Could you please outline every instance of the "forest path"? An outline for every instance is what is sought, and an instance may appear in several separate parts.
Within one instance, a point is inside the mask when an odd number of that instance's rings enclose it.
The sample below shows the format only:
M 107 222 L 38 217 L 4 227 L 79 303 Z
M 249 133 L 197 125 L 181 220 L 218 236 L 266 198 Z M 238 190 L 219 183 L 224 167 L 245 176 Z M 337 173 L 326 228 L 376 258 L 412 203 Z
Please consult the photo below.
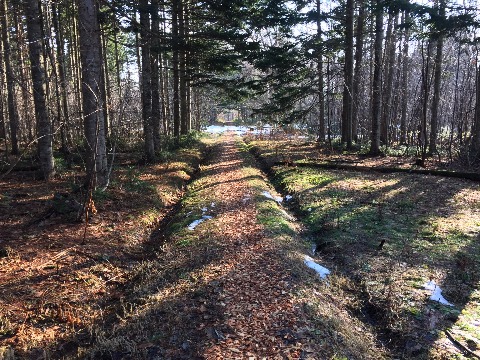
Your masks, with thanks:
M 266 197 L 261 193 L 267 190 L 273 192 L 250 154 L 241 152 L 238 139 L 232 132 L 215 139 L 205 164 L 201 166 L 200 176 L 190 184 L 179 211 L 167 228 L 165 241 L 152 239 L 158 248 L 156 258 L 139 266 L 126 302 L 138 304 L 125 321 L 113 331 L 109 340 L 98 342 L 93 350 L 93 358 L 106 353 L 123 353 L 128 347 L 128 358 L 152 359 L 318 359 L 311 354 L 319 354 L 307 323 L 302 301 L 297 300 L 299 277 L 295 267 L 307 271 L 300 253 L 304 249 L 289 236 L 274 235 L 271 230 L 278 223 L 262 225 L 262 214 L 275 212 L 276 216 L 293 219 L 279 208 L 275 200 Z M 307 278 L 313 279 L 316 274 L 307 272 Z M 295 234 L 295 224 L 291 222 L 291 231 Z
M 384 355 L 374 336 L 361 322 L 349 315 L 344 305 L 346 296 L 339 286 L 330 285 L 335 275 L 323 282 L 304 262 L 309 245 L 300 237 L 300 224 L 281 207 L 274 191 L 251 154 L 241 150 L 242 142 L 232 133 L 226 133 L 215 140 L 197 178 L 190 184 L 177 212 L 167 226 L 153 232 L 151 238 L 155 256 L 135 268 L 123 304 L 133 304 L 123 309 L 122 320 L 92 347 L 93 358 L 104 358 L 143 359 L 331 359 L 339 351 L 355 358 L 378 359 Z
M 218 147 L 214 150 L 209 163 L 202 170 L 202 178 L 199 196 L 207 198 L 215 196 L 215 218 L 209 221 L 216 224 L 209 227 L 212 236 L 223 241 L 226 249 L 222 257 L 211 270 L 209 282 L 215 284 L 215 290 L 209 298 L 208 303 L 216 309 L 207 322 L 200 325 L 205 328 L 208 340 L 197 355 L 210 359 L 264 356 L 268 358 L 299 358 L 302 354 L 305 343 L 302 339 L 301 330 L 303 317 L 291 294 L 292 289 L 291 276 L 283 260 L 284 256 L 277 253 L 281 250 L 273 238 L 267 235 L 263 226 L 258 223 L 258 212 L 255 198 L 260 195 L 250 182 L 251 177 L 246 174 L 244 168 L 245 164 L 233 134 L 225 134 Z M 201 313 L 206 310 L 201 298 L 197 306 Z M 200 227 L 194 231 L 201 231 Z

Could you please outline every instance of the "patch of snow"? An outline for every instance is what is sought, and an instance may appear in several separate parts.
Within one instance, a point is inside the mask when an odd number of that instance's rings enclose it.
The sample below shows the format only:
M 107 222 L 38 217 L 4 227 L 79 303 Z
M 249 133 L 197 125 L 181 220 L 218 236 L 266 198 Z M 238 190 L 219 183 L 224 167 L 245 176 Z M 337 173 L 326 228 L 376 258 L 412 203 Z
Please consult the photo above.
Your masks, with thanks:
M 243 126 L 235 126 L 231 125 L 223 126 L 213 125 L 211 125 L 207 127 L 205 131 L 212 134 L 223 134 L 224 132 L 231 131 L 235 132 L 238 135 L 243 135 L 247 133 L 248 132 L 248 128 Z
M 423 285 L 424 289 L 431 291 L 432 293 L 430 297 L 430 300 L 439 302 L 440 303 L 444 305 L 450 306 L 454 306 L 454 305 L 447 301 L 442 295 L 442 291 L 440 287 L 432 280 Z
M 304 260 L 305 265 L 312 269 L 316 271 L 319 276 L 323 279 L 324 278 L 329 274 L 330 274 L 330 270 L 322 266 L 314 261 L 314 259 L 313 259 L 307 255 L 305 255 Z
M 293 197 L 292 195 L 286 195 L 285 197 L 285 201 L 287 201 L 287 202 L 291 200 Z
M 312 210 L 312 208 L 308 208 L 308 211 L 311 212 Z
M 271 195 L 268 191 L 263 191 L 262 194 L 264 196 L 267 198 L 271 199 L 279 203 L 280 203 L 284 200 L 283 199 L 282 197 L 275 197 Z
M 213 201 L 211 204 L 211 208 L 214 208 L 215 207 L 215 203 Z
M 192 222 L 188 227 L 188 229 L 193 231 L 198 225 L 207 220 L 212 219 L 212 216 L 203 215 L 201 219 L 198 219 Z
M 208 208 L 206 207 L 204 207 L 200 210 L 204 213 L 208 211 Z

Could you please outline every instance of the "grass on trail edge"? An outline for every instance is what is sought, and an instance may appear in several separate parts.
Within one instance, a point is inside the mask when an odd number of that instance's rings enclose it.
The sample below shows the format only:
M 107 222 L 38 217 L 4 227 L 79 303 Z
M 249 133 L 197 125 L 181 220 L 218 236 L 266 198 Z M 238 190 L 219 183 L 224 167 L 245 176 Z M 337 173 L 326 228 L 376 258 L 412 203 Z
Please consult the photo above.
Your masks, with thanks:
M 309 330 L 317 345 L 317 349 L 306 355 L 307 359 L 378 359 L 387 358 L 387 353 L 377 338 L 369 325 L 361 321 L 349 310 L 358 302 L 350 293 L 353 286 L 351 280 L 339 273 L 334 271 L 326 280 L 320 280 L 317 274 L 306 267 L 304 263 L 304 254 L 311 255 L 311 241 L 305 234 L 303 226 L 279 204 L 271 199 L 266 198 L 262 193 L 266 191 L 277 197 L 275 190 L 264 173 L 260 169 L 257 161 L 249 151 L 249 146 L 242 141 L 238 141 L 245 163 L 244 172 L 257 192 L 256 203 L 258 211 L 258 220 L 275 240 L 285 264 L 285 268 L 295 280 L 295 298 L 304 310 L 309 322 Z M 316 257 L 317 261 L 332 270 L 334 264 L 321 257 Z
M 480 207 L 480 189 L 476 183 L 466 180 L 407 174 L 386 174 L 305 167 L 273 166 L 270 170 L 272 180 L 279 190 L 294 196 L 290 207 L 306 227 L 305 235 L 316 244 L 317 252 L 345 277 L 352 300 L 348 308 L 374 327 L 379 338 L 387 345 L 391 356 L 404 358 L 461 359 L 465 356 L 445 335 L 444 330 L 448 330 L 457 341 L 474 352 L 480 347 L 480 290 L 478 285 L 480 280 Z M 251 141 L 248 146 L 266 164 L 274 164 L 278 154 L 275 143 L 267 141 Z M 422 285 L 432 279 L 443 289 L 443 296 L 455 306 L 444 306 L 429 300 L 429 295 Z M 303 151 L 302 146 L 293 144 L 282 149 L 294 157 Z

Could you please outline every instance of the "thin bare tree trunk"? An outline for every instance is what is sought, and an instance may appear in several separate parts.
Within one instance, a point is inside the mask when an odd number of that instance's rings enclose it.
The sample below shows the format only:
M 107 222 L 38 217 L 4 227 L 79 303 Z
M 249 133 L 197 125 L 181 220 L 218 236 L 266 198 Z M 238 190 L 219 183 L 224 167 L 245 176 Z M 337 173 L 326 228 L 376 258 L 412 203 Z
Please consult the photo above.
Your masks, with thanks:
M 152 120 L 152 93 L 151 82 L 152 84 L 150 45 L 151 38 L 150 33 L 150 22 L 148 10 L 148 0 L 139 0 L 141 45 L 142 51 L 141 57 L 142 67 L 141 72 L 142 88 L 142 115 L 144 127 L 144 134 L 145 154 L 147 162 L 153 162 L 155 159 L 155 150 Z
M 375 34 L 374 51 L 374 70 L 372 92 L 372 124 L 371 141 L 370 154 L 375 155 L 380 155 L 380 131 L 382 87 L 382 54 L 383 32 L 383 17 L 382 0 L 376 0 Z
M 385 41 L 386 45 L 386 55 L 384 60 L 385 76 L 385 81 L 383 95 L 383 100 L 381 126 L 381 134 L 380 139 L 382 144 L 387 145 L 389 144 L 389 136 L 388 131 L 390 124 L 391 103 L 393 82 L 394 77 L 395 55 L 396 30 L 398 19 L 398 13 L 396 14 L 390 14 L 388 24 L 387 33 Z
M 434 67 L 434 73 L 433 96 L 431 107 L 430 137 L 429 148 L 429 153 L 433 155 L 437 150 L 437 145 L 436 145 L 438 133 L 438 127 L 439 121 L 438 117 L 440 98 L 440 92 L 442 77 L 443 52 L 444 38 L 444 34 L 439 34 L 436 40 L 436 53 Z M 444 19 L 445 15 L 445 1 L 441 0 L 438 6 L 439 17 Z
M 475 162 L 480 162 L 480 64 L 477 65 L 476 80 L 476 97 L 475 114 L 472 135 L 472 142 L 470 151 L 473 156 Z
M 319 116 L 318 121 L 317 142 L 325 142 L 325 109 L 324 86 L 323 61 L 322 39 L 321 16 L 321 0 L 316 0 L 317 18 L 317 39 L 318 45 L 317 64 L 318 86 L 317 92 L 318 94 L 318 98 Z
M 161 143 L 160 139 L 161 127 L 163 116 L 161 115 L 160 98 L 160 85 L 159 80 L 160 70 L 159 61 L 160 39 L 159 0 L 152 0 L 152 19 L 151 30 L 152 32 L 151 67 L 152 72 L 151 77 L 151 84 L 152 106 L 153 137 L 155 149 L 157 151 L 161 150 Z
M 356 39 L 355 60 L 355 64 L 353 82 L 353 86 L 352 123 L 352 135 L 355 141 L 358 142 L 358 122 L 359 124 L 358 114 L 360 95 L 360 88 L 362 71 L 363 55 L 364 33 L 365 9 L 365 5 L 364 0 L 358 0 L 359 7 L 359 11 L 357 20 L 357 24 L 355 37 Z
M 10 127 L 10 136 L 13 155 L 19 155 L 19 150 L 18 137 L 19 127 L 18 114 L 16 109 L 15 98 L 14 80 L 11 63 L 11 55 L 10 38 L 8 30 L 9 26 L 8 21 L 8 13 L 7 0 L 1 0 L 1 12 L 0 16 L 1 20 L 2 36 L 4 55 L 4 59 L 7 87 L 7 99 L 8 115 Z
M 173 133 L 174 137 L 178 143 L 180 132 L 180 105 L 179 82 L 179 33 L 178 18 L 179 8 L 181 5 L 181 0 L 172 0 L 172 49 L 173 53 L 172 58 L 173 72 L 172 77 L 173 75 Z
M 353 100 L 352 96 L 353 86 L 353 77 L 354 63 L 353 65 L 354 49 L 353 39 L 354 37 L 354 0 L 347 0 L 346 5 L 345 28 L 345 53 L 344 76 L 343 103 L 342 118 L 342 142 L 347 143 L 347 148 L 352 148 L 352 112 Z
M 180 132 L 183 136 L 188 133 L 188 106 L 187 91 L 186 68 L 186 35 L 185 30 L 184 11 L 185 3 L 181 0 L 179 1 L 178 8 L 178 22 L 179 44 L 179 87 L 180 109 Z
M 407 117 L 408 99 L 407 93 L 408 89 L 408 80 L 409 58 L 408 51 L 409 53 L 410 27 L 409 23 L 410 19 L 409 13 L 410 12 L 406 11 L 405 16 L 405 22 L 406 26 L 404 34 L 403 52 L 402 61 L 402 75 L 401 86 L 400 84 L 402 98 L 400 127 L 400 144 L 406 144 L 407 140 L 407 124 L 406 119 Z

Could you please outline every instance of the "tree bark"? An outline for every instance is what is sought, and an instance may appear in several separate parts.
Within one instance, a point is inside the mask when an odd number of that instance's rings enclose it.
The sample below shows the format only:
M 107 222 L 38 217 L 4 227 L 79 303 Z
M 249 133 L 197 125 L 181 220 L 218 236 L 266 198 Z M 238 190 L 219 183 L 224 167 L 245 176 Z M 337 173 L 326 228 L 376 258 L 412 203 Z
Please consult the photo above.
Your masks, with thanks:
M 381 143 L 385 145 L 389 145 L 389 131 L 391 116 L 393 82 L 394 78 L 395 56 L 396 32 L 398 17 L 398 13 L 394 15 L 392 13 L 390 16 L 386 40 L 386 46 L 387 50 L 386 53 L 387 57 L 384 61 L 385 71 L 385 80 L 383 96 L 383 101 L 381 127 Z
M 27 69 L 28 65 L 26 61 L 28 57 L 28 50 L 25 52 L 28 47 L 25 40 L 23 23 L 22 22 L 22 13 L 16 12 L 13 17 L 15 26 L 17 33 L 16 37 L 18 52 L 19 69 L 21 86 L 23 118 L 23 123 L 26 128 L 26 135 L 29 142 L 34 141 L 35 120 L 31 110 L 31 99 L 29 91 L 31 82 L 29 78 L 30 73 Z M 20 118 L 18 110 L 17 113 L 18 121 L 20 125 Z
M 358 116 L 359 109 L 360 89 L 362 71 L 364 35 L 365 8 L 365 4 L 364 0 L 358 0 L 359 7 L 359 11 L 357 21 L 357 25 L 355 35 L 356 40 L 355 53 L 355 64 L 353 82 L 353 86 L 352 123 L 352 134 L 353 138 L 357 143 L 358 139 L 358 125 L 359 121 Z
M 434 67 L 434 73 L 433 96 L 431 107 L 431 113 L 429 151 L 430 154 L 434 154 L 438 150 L 436 145 L 438 134 L 438 126 L 439 122 L 438 115 L 440 99 L 440 92 L 442 76 L 443 54 L 444 36 L 441 32 L 437 37 L 436 46 L 436 53 Z M 439 8 L 438 10 L 440 19 L 445 17 L 445 1 L 441 0 L 439 4 Z
M 179 82 L 179 39 L 178 18 L 179 8 L 181 5 L 181 0 L 172 0 L 172 49 L 173 81 L 173 134 L 176 142 L 178 143 L 179 139 L 180 131 L 180 105 Z
M 354 0 L 347 0 L 346 5 L 345 28 L 345 53 L 344 76 L 343 101 L 342 122 L 342 142 L 347 143 L 347 148 L 352 148 L 352 111 L 353 99 L 352 95 L 353 87 L 353 74 L 354 66 L 353 62 L 354 50 L 354 6 Z
M 52 179 L 55 174 L 53 152 L 53 135 L 51 129 L 51 123 L 48 116 L 46 103 L 45 90 L 45 70 L 41 60 L 43 51 L 43 43 L 41 19 L 41 14 L 38 0 L 24 0 L 24 9 L 27 21 L 27 32 L 29 44 L 29 51 L 33 89 L 33 94 L 37 125 L 37 148 L 42 175 L 44 179 L 48 180 Z
M 382 0 L 376 0 L 375 34 L 374 49 L 374 71 L 372 89 L 372 125 L 371 140 L 370 155 L 380 155 L 380 132 L 382 85 L 382 54 L 383 32 L 383 17 Z
M 321 18 L 321 0 L 316 0 L 317 18 L 317 52 L 318 50 L 317 59 L 318 88 L 317 90 L 318 94 L 318 98 L 319 116 L 318 121 L 317 142 L 325 142 L 325 109 L 324 86 L 323 61 L 322 37 Z
M 470 152 L 475 162 L 478 163 L 480 162 L 480 64 L 477 65 L 476 84 L 476 97 L 475 114 L 472 135 L 472 142 Z
M 405 11 L 405 27 L 403 47 L 402 52 L 402 76 L 400 88 L 401 88 L 401 104 L 400 135 L 400 144 L 406 144 L 407 140 L 407 124 L 406 117 L 407 119 L 408 97 L 408 81 L 409 71 L 408 73 L 409 65 L 409 57 L 408 53 L 409 51 L 410 31 L 410 27 L 409 23 L 410 19 L 409 11 Z
M 101 39 L 100 30 L 97 18 L 97 9 L 95 0 L 78 0 L 79 38 L 82 72 L 82 84 L 83 106 L 84 129 L 88 154 L 87 159 L 87 185 L 92 188 L 105 188 L 108 184 L 108 175 L 106 149 L 105 126 L 103 110 L 103 92 L 101 45 Z
M 151 29 L 152 33 L 151 48 L 151 68 L 152 72 L 151 81 L 152 107 L 152 122 L 154 146 L 156 151 L 161 151 L 161 140 L 160 136 L 161 132 L 163 115 L 161 115 L 160 98 L 160 84 L 159 80 L 160 70 L 159 62 L 160 56 L 160 30 L 159 7 L 159 0 L 152 0 L 152 20 Z
M 11 55 L 10 38 L 8 30 L 9 26 L 8 21 L 8 13 L 7 0 L 1 0 L 1 12 L 0 16 L 1 20 L 2 36 L 4 55 L 4 60 L 6 76 L 7 90 L 7 99 L 8 117 L 10 126 L 10 136 L 13 155 L 19 155 L 19 150 L 18 137 L 19 127 L 18 114 L 16 109 L 15 98 L 14 80 L 11 63 Z
M 189 124 L 188 107 L 187 80 L 186 71 L 186 36 L 185 21 L 184 17 L 185 13 L 184 9 L 185 5 L 183 0 L 178 1 L 178 22 L 179 44 L 179 86 L 180 108 L 180 133 L 185 136 L 188 132 Z
M 428 144 L 427 127 L 427 121 L 428 105 L 430 85 L 431 51 L 432 53 L 433 42 L 431 38 L 429 38 L 427 46 L 427 53 L 426 60 L 422 50 L 423 61 L 422 72 L 422 82 L 421 115 L 419 132 L 418 137 L 420 147 L 421 151 L 421 162 L 422 166 L 424 165 L 427 153 Z
M 142 67 L 141 71 L 142 87 L 142 114 L 144 129 L 144 134 L 145 154 L 147 162 L 153 162 L 155 159 L 155 150 L 152 119 L 152 90 L 151 86 L 152 82 L 151 66 L 150 37 L 150 22 L 148 8 L 148 0 L 139 0 L 140 22 L 140 26 L 141 46 L 142 50 L 141 57 Z

